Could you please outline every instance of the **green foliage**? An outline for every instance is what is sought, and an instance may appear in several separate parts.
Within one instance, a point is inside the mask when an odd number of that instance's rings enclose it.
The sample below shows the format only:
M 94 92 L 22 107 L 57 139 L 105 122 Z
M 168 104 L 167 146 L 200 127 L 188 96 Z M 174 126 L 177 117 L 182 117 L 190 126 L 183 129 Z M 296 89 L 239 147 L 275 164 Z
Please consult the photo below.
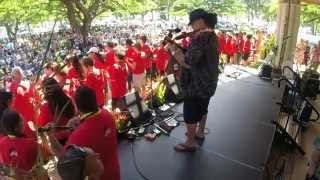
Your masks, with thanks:
M 115 11 L 113 12 L 115 15 L 122 16 L 126 16 L 140 14 L 144 14 L 157 8 L 157 4 L 154 1 L 150 0 L 118 0 L 117 3 L 117 7 L 115 7 Z
M 302 14 L 301 18 L 302 22 L 307 24 L 312 22 L 319 23 L 320 23 L 320 9 L 319 5 L 306 5 L 302 7 L 301 12 L 301 16 Z
M 176 16 L 182 16 L 186 15 L 191 11 L 197 8 L 202 8 L 207 10 L 211 12 L 214 12 L 221 16 L 226 15 L 230 16 L 235 15 L 239 16 L 243 14 L 245 9 L 244 8 L 243 4 L 238 0 L 176 0 L 173 4 L 172 14 Z
M 172 15 L 177 16 L 182 16 L 186 15 L 191 11 L 194 9 L 199 8 L 204 4 L 204 0 L 178 0 L 173 3 L 172 14 Z
M 263 14 L 263 18 L 268 21 L 271 22 L 271 21 L 275 21 L 277 16 L 278 2 L 278 0 L 271 0 L 271 1 L 267 3 L 267 5 L 263 7 L 264 9 Z
M 154 96 L 153 97 L 152 102 L 152 106 L 157 107 L 158 107 L 162 106 L 165 102 L 165 96 L 167 88 L 165 84 L 166 83 L 160 83 L 157 89 L 156 88 L 156 92 Z
M 267 42 L 264 43 L 264 47 L 261 51 L 261 59 L 265 59 L 270 52 L 276 47 L 276 39 L 275 35 L 271 35 L 271 37 L 265 41 Z
M 314 29 L 314 31 L 320 32 L 320 28 L 317 29 L 317 27 L 320 27 L 320 6 L 318 5 L 306 5 L 302 7 L 301 12 L 301 22 L 305 25 L 309 25 L 313 27 Z
M 244 5 L 245 3 L 246 7 L 247 14 L 250 19 L 255 19 L 253 18 L 258 17 L 264 14 L 265 12 L 265 10 L 268 5 L 272 0 L 241 0 Z
M 51 10 L 51 7 L 48 0 L 36 0 L 38 1 L 30 0 L 2 0 L 4 1 L 0 1 L 0 25 L 5 26 L 7 31 L 8 37 L 13 41 L 15 41 L 17 33 L 19 29 L 19 27 L 22 23 L 27 24 L 35 24 L 43 21 L 48 19 L 54 15 Z
M 204 8 L 210 11 L 216 12 L 217 14 L 222 16 L 227 15 L 227 16 L 234 15 L 238 16 L 244 14 L 245 10 L 245 8 L 243 4 L 238 0 L 204 0 Z

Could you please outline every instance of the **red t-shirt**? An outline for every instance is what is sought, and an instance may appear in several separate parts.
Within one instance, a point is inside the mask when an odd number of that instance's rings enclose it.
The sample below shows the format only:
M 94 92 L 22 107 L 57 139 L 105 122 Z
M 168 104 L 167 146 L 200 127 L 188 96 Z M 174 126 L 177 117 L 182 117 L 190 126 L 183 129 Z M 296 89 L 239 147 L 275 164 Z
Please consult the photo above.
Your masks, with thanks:
M 232 38 L 230 37 L 228 37 L 225 47 L 226 54 L 230 56 L 232 56 L 234 54 L 235 50 L 235 45 Z
M 140 53 L 142 54 L 140 54 L 141 58 L 145 61 L 145 67 L 146 69 L 150 69 L 152 66 L 152 61 L 151 57 L 152 53 L 151 49 L 148 45 L 144 44 L 141 49 Z
M 72 67 L 68 70 L 67 75 L 67 79 L 70 80 L 68 85 L 69 87 L 69 92 L 71 97 L 74 97 L 76 91 L 81 85 L 82 81 L 79 74 L 78 73 L 75 69 L 76 68 Z
M 130 62 L 130 60 L 133 61 L 133 59 L 137 57 L 137 54 L 133 48 L 134 47 L 129 46 L 126 52 L 126 57 Z M 131 67 L 129 65 L 129 70 L 132 71 Z
M 120 180 L 120 170 L 118 157 L 117 144 L 117 138 L 115 125 L 113 120 L 110 114 L 106 111 L 102 111 L 96 115 L 85 120 L 71 135 L 68 140 L 67 145 L 77 145 L 81 147 L 86 147 L 90 148 L 95 152 L 99 154 L 104 165 L 104 175 L 99 179 L 104 180 Z
M 115 62 L 115 52 L 114 50 L 110 48 L 106 48 L 105 50 L 106 56 L 105 55 L 106 68 L 113 65 Z
M 12 107 L 12 109 L 19 113 L 22 119 L 24 124 L 25 130 L 24 134 L 29 137 L 33 137 L 34 136 L 34 132 L 29 128 L 28 123 L 29 121 L 33 121 L 34 117 L 34 108 L 32 103 L 33 99 L 33 89 L 30 83 L 29 82 L 19 83 L 13 81 L 10 86 L 10 90 L 12 93 L 14 97 Z
M 219 53 L 225 53 L 226 49 L 225 50 L 226 40 L 225 36 L 219 36 L 218 41 L 218 49 Z
M 164 48 L 160 48 L 155 51 L 156 59 L 155 57 L 156 62 L 156 66 L 158 71 L 165 71 L 166 68 L 169 60 L 170 59 L 170 55 L 166 49 Z
M 10 138 L 6 136 L 0 139 L 0 164 L 3 164 L 10 167 L 14 167 L 23 170 L 27 171 L 31 170 L 34 165 L 36 164 L 38 148 L 37 149 L 37 144 L 33 139 L 29 138 Z
M 244 43 L 244 45 L 243 52 L 246 53 L 250 53 L 251 52 L 251 48 L 252 44 L 250 40 L 246 40 Z
M 53 123 L 54 119 L 54 115 L 52 113 L 49 108 L 49 104 L 46 102 L 40 107 L 40 111 L 39 116 L 37 120 L 37 124 L 38 126 L 42 127 L 48 124 L 49 123 Z M 56 138 L 60 140 L 64 140 L 68 138 L 70 134 L 70 131 L 60 131 L 55 133 Z M 66 126 L 69 120 L 68 118 L 62 116 L 57 122 L 56 126 Z M 72 103 L 71 101 L 70 103 Z
M 144 73 L 146 68 L 145 67 L 145 60 L 133 49 L 129 51 L 129 49 L 128 49 L 127 53 L 127 57 L 130 58 L 128 59 L 134 63 L 136 63 L 136 66 L 133 70 L 132 68 L 132 73 L 135 74 L 140 74 Z
M 92 57 L 92 59 L 94 63 L 94 67 L 98 69 L 105 69 L 106 65 L 104 61 L 103 63 L 98 56 L 97 54 L 93 54 L 89 57 Z
M 88 72 L 86 75 L 86 79 L 84 83 L 84 85 L 85 85 L 95 91 L 96 95 L 97 102 L 100 107 L 104 105 L 105 101 L 104 84 L 104 79 L 102 74 L 97 74 L 93 72 Z
M 125 63 L 115 63 L 114 65 L 109 67 L 108 70 L 110 77 L 111 86 L 112 90 L 111 89 L 112 94 L 112 98 L 122 98 L 127 92 L 127 82 L 128 74 L 127 70 L 126 65 Z
M 244 42 L 243 38 L 239 36 L 238 38 L 237 36 L 236 43 L 236 52 L 241 53 L 243 52 Z
M 79 74 L 74 67 L 71 67 L 67 72 L 67 78 L 70 79 L 81 79 Z

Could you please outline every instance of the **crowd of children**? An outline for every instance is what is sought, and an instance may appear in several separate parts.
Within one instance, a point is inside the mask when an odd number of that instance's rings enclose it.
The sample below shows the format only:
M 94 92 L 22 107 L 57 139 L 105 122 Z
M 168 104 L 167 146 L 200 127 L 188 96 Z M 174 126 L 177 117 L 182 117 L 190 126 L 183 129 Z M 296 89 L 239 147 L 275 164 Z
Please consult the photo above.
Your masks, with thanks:
M 85 103 L 91 104 L 88 109 L 95 107 L 96 103 L 97 109 L 91 110 L 95 113 L 105 117 L 107 121 L 113 121 L 108 114 L 103 110 L 108 103 L 108 99 L 112 101 L 112 109 L 120 108 L 121 110 L 125 109 L 124 100 L 124 96 L 131 90 L 141 91 L 145 85 L 146 79 L 154 74 L 163 75 L 165 71 L 171 56 L 165 47 L 165 43 L 161 42 L 158 46 L 154 47 L 148 46 L 146 36 L 141 36 L 135 40 L 127 39 L 124 47 L 108 41 L 107 46 L 91 47 L 84 57 L 76 54 L 69 54 L 65 59 L 63 63 L 49 62 L 44 66 L 42 75 L 34 77 L 28 80 L 25 76 L 23 70 L 19 67 L 13 68 L 11 74 L 4 77 L 4 88 L 0 92 L 0 147 L 6 146 L 6 148 L 0 150 L 0 164 L 20 169 L 24 171 L 30 171 L 36 163 L 38 150 L 37 151 L 36 134 L 31 127 L 46 127 L 53 124 L 60 127 L 66 127 L 72 118 L 92 111 L 81 110 L 81 106 L 87 107 Z M 111 137 L 115 140 L 109 139 L 107 145 L 111 146 L 111 150 L 104 152 L 98 152 L 104 147 L 97 147 L 90 142 L 86 142 L 88 146 L 101 155 L 105 167 L 113 166 L 112 170 L 106 170 L 104 178 L 115 180 L 119 180 L 119 173 L 116 152 L 116 137 Z M 63 145 L 73 144 L 84 145 L 76 140 L 70 140 L 70 137 L 77 136 L 82 136 L 83 128 L 77 133 L 65 130 L 63 131 L 54 132 L 54 137 Z M 86 94 L 79 95 L 81 88 L 84 92 L 91 91 L 94 95 L 94 102 L 90 103 L 90 99 L 84 102 Z M 113 125 L 106 121 L 106 126 L 113 131 Z M 90 129 L 92 125 L 83 123 L 84 129 Z M 111 155 L 103 155 L 111 151 Z M 107 156 L 108 162 L 103 159 Z M 84 86 L 88 90 L 83 90 Z M 90 116 L 94 119 L 99 118 Z
M 267 33 L 261 31 L 257 31 L 254 35 L 248 34 L 244 32 L 236 32 L 238 33 L 219 31 L 217 35 L 218 35 L 220 58 L 224 64 L 250 65 L 250 63 L 255 62 L 257 61 L 259 57 L 258 56 L 261 52 L 264 41 L 267 39 Z

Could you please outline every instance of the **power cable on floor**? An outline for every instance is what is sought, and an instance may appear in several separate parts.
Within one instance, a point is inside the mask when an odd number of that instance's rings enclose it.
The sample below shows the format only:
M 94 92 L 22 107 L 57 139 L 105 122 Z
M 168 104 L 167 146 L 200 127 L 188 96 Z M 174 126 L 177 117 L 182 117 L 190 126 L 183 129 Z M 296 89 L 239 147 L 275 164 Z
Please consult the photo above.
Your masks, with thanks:
M 135 155 L 133 142 L 129 143 L 131 144 L 131 149 L 132 155 L 134 166 L 139 175 L 145 180 L 151 180 L 145 176 L 141 171 L 138 166 L 136 159 L 136 156 Z

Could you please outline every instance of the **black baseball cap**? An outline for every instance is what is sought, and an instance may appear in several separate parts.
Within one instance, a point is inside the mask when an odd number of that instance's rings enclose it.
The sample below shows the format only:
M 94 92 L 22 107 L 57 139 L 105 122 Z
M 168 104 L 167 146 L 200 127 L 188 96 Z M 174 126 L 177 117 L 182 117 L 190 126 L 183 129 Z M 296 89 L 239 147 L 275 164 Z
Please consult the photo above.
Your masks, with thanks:
M 205 18 L 209 15 L 208 14 L 204 9 L 197 9 L 195 10 L 194 10 L 190 13 L 189 18 L 189 25 L 190 25 L 195 21 L 199 19 L 207 19 Z

